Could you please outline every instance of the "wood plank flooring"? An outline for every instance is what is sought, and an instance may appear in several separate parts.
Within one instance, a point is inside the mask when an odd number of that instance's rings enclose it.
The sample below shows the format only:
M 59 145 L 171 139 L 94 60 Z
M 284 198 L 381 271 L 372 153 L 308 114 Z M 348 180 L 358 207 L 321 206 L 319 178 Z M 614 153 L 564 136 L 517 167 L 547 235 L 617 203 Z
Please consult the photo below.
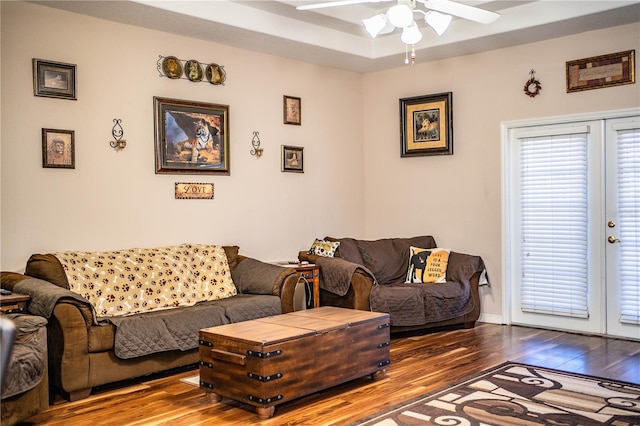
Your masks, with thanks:
M 256 416 L 254 407 L 225 399 L 220 403 L 209 403 L 200 389 L 178 380 L 197 374 L 197 370 L 185 371 L 173 375 L 149 377 L 114 388 L 100 390 L 84 400 L 73 402 L 56 402 L 47 411 L 29 419 L 30 423 L 40 425 L 190 425 L 343 425 L 420 395 L 428 391 L 443 387 L 472 374 L 506 361 L 513 361 L 640 384 L 640 342 L 589 336 L 521 327 L 478 323 L 475 328 L 423 333 L 392 335 L 391 348 L 391 362 L 385 379 L 379 381 L 363 378 L 277 406 L 274 418 L 260 421 Z

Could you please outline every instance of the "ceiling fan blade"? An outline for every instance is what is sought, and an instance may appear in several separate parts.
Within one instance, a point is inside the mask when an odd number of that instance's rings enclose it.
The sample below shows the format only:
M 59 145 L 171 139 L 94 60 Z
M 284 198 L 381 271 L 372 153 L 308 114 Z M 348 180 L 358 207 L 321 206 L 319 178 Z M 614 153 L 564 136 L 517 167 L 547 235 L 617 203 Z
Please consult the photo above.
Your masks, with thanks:
M 385 2 L 391 0 L 340 0 L 336 1 L 331 1 L 320 3 L 308 4 L 295 7 L 298 10 L 308 10 L 333 7 L 353 5 L 357 4 L 372 3 Z
M 466 19 L 485 24 L 492 23 L 501 16 L 497 13 L 484 10 L 479 8 L 448 0 L 417 0 L 427 8 L 432 10 Z

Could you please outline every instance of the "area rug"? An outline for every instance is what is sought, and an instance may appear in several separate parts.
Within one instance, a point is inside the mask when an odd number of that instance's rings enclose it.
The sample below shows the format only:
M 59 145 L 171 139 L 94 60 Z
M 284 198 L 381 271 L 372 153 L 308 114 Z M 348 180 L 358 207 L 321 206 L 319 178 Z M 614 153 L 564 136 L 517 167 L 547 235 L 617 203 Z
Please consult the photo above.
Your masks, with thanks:
M 581 375 L 511 362 L 507 362 L 439 390 L 359 421 L 352 425 L 387 426 L 418 425 L 466 425 L 470 426 L 505 425 L 602 425 L 623 426 L 640 425 L 640 385 Z
M 180 381 L 189 385 L 198 387 L 200 386 L 199 381 L 199 374 L 197 375 L 184 378 L 181 378 Z

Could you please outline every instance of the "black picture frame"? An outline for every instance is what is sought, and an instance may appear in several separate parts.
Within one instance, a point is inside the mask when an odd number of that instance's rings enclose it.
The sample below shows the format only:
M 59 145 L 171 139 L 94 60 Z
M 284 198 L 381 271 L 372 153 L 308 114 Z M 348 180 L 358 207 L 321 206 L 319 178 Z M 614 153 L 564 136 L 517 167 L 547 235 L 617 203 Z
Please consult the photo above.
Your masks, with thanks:
M 284 124 L 301 125 L 301 97 L 296 97 L 284 95 L 283 98 L 283 118 Z
M 154 98 L 156 174 L 207 174 L 230 175 L 229 111 L 229 105 L 216 104 L 159 97 Z
M 401 157 L 407 157 L 441 155 L 453 155 L 453 125 L 452 102 L 452 91 L 438 94 L 418 96 L 400 99 L 400 113 Z
M 302 147 L 282 145 L 281 148 L 281 171 L 285 172 L 304 173 L 304 148 Z
M 34 58 L 32 59 L 34 96 L 73 100 L 77 100 L 76 91 L 76 65 Z

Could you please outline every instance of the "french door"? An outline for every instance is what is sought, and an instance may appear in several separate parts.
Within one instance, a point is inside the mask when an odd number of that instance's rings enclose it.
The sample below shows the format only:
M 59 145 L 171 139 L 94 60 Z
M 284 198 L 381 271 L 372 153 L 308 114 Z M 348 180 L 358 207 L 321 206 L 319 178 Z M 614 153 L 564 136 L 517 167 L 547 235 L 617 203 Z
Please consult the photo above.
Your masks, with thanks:
M 577 117 L 523 125 L 508 125 L 503 135 L 505 241 L 504 248 L 505 306 L 511 323 L 598 334 L 606 334 L 640 339 L 640 122 L 635 110 L 635 118 L 623 113 L 624 118 Z
M 640 338 L 640 117 L 607 120 L 606 127 L 606 225 L 606 244 L 607 322 L 607 333 L 613 335 Z

